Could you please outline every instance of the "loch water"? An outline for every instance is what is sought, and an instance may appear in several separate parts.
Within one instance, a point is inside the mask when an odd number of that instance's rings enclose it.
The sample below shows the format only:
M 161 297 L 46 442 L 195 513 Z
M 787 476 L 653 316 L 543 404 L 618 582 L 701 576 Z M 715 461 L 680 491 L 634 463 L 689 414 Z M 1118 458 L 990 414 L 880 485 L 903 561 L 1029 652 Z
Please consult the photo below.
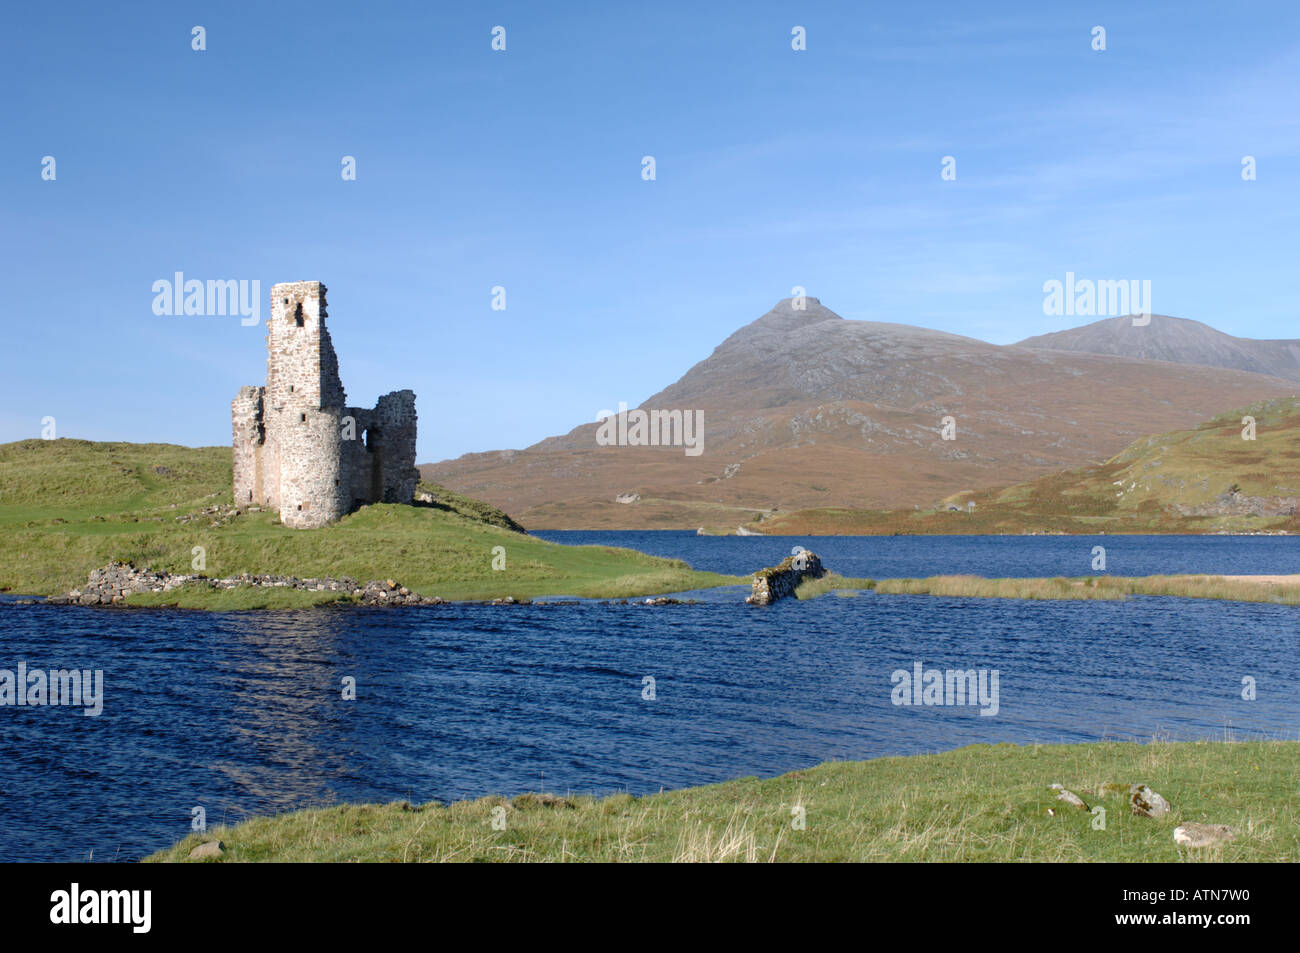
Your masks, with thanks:
M 167 846 L 189 832 L 192 808 L 203 807 L 209 824 L 338 801 L 443 800 L 528 791 L 637 794 L 752 775 L 766 777 L 826 761 L 934 751 L 977 742 L 1066 743 L 1112 738 L 1300 738 L 1300 607 L 1145 597 L 1116 602 L 1041 602 L 863 594 L 755 607 L 743 605 L 744 587 L 690 593 L 698 604 L 655 607 L 582 601 L 572 604 L 212 613 L 19 605 L 14 597 L 0 598 L 0 668 L 103 670 L 103 712 L 93 718 L 72 707 L 0 707 L 0 860 L 130 860 Z M 538 533 L 565 543 L 623 545 L 686 560 L 697 568 L 737 574 L 775 563 L 802 544 L 843 575 L 884 577 L 969 572 L 987 576 L 1088 574 L 1094 545 L 1104 545 L 1112 573 L 1300 573 L 1300 540 L 1277 537 L 701 537 L 688 533 Z M 998 712 L 984 716 L 979 706 L 896 706 L 892 672 L 926 668 L 998 671 Z M 356 700 L 342 700 L 343 679 L 355 678 Z M 1256 698 L 1243 699 L 1243 678 L 1254 679 Z

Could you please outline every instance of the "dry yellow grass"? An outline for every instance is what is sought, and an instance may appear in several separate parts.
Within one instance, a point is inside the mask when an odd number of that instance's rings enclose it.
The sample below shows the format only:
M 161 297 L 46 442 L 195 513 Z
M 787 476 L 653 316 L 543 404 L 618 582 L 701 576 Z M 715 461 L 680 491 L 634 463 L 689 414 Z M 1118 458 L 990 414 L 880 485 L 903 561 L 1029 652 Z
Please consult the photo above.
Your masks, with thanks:
M 937 596 L 1047 600 L 1091 599 L 1116 600 L 1138 595 L 1212 599 L 1294 605 L 1300 604 L 1300 576 L 1161 575 L 1141 577 L 1115 577 L 1111 576 L 1032 578 L 989 578 L 967 575 L 949 575 L 914 579 L 890 579 L 877 581 L 869 587 L 882 594 L 919 594 Z

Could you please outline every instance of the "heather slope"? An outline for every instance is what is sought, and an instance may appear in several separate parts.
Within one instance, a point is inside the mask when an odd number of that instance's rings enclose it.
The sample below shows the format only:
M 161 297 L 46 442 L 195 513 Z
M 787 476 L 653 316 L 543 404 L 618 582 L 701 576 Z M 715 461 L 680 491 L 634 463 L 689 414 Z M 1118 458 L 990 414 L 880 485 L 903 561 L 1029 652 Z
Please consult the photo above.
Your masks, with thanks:
M 779 514 L 749 525 L 767 533 L 961 533 L 1050 532 L 1096 533 L 1300 531 L 1300 399 L 1282 398 L 1248 405 L 1188 428 L 1142 437 L 1103 463 L 1053 473 L 1031 481 L 988 490 L 959 492 L 935 505 L 916 511 L 879 511 L 826 508 Z M 1255 420 L 1255 440 L 1243 440 L 1243 420 L 1249 416 Z

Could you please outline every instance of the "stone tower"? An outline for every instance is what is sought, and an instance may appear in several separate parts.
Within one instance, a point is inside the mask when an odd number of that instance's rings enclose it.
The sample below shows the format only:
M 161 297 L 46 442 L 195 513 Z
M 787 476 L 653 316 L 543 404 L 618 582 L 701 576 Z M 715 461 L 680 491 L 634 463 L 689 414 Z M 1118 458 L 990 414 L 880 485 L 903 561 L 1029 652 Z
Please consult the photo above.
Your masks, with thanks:
M 266 385 L 242 387 L 232 404 L 235 504 L 243 508 L 254 504 L 278 509 L 284 525 L 299 528 L 318 528 L 365 504 L 378 502 L 411 503 L 418 478 L 415 462 L 416 425 L 415 394 L 407 389 L 382 396 L 373 410 L 347 407 L 336 356 L 326 324 L 326 287 L 318 281 L 305 281 L 273 285 L 267 339 L 268 356 Z

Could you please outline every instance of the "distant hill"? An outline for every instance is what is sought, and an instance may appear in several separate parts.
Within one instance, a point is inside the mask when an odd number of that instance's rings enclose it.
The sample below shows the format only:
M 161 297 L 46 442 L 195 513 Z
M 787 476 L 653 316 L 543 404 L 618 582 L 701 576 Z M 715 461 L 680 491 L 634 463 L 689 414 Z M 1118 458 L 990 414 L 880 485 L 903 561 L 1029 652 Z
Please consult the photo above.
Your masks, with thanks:
M 1286 398 L 1257 403 L 1223 414 L 1196 427 L 1141 438 L 1105 462 L 1041 476 L 1035 480 L 996 489 L 955 494 L 932 509 L 915 512 L 820 509 L 781 514 L 750 527 L 769 534 L 1105 532 L 1133 532 L 1300 531 L 1300 399 Z M 1255 418 L 1255 440 L 1243 440 L 1243 417 Z
M 419 468 L 425 478 L 492 503 L 533 528 L 690 528 L 744 523 L 771 511 L 830 506 L 882 509 L 928 505 L 955 492 L 1023 481 L 1051 471 L 1106 459 L 1142 435 L 1190 426 L 1230 407 L 1297 392 L 1294 381 L 1247 370 L 1187 367 L 1137 358 L 989 344 L 975 339 L 902 324 L 846 320 L 810 297 L 802 311 L 789 298 L 734 333 L 681 378 L 641 404 L 641 408 L 703 411 L 704 453 L 690 457 L 679 447 L 598 446 L 594 422 L 526 448 L 473 454 Z M 941 420 L 950 415 L 957 421 L 957 440 L 941 440 Z
M 1149 326 L 1134 326 L 1131 316 L 1103 319 L 1084 326 L 1032 337 L 1019 342 L 1017 346 L 1105 355 L 1114 355 L 1177 363 L 1236 369 L 1300 381 L 1300 339 L 1262 340 L 1234 337 L 1197 321 L 1163 315 L 1152 315 Z

